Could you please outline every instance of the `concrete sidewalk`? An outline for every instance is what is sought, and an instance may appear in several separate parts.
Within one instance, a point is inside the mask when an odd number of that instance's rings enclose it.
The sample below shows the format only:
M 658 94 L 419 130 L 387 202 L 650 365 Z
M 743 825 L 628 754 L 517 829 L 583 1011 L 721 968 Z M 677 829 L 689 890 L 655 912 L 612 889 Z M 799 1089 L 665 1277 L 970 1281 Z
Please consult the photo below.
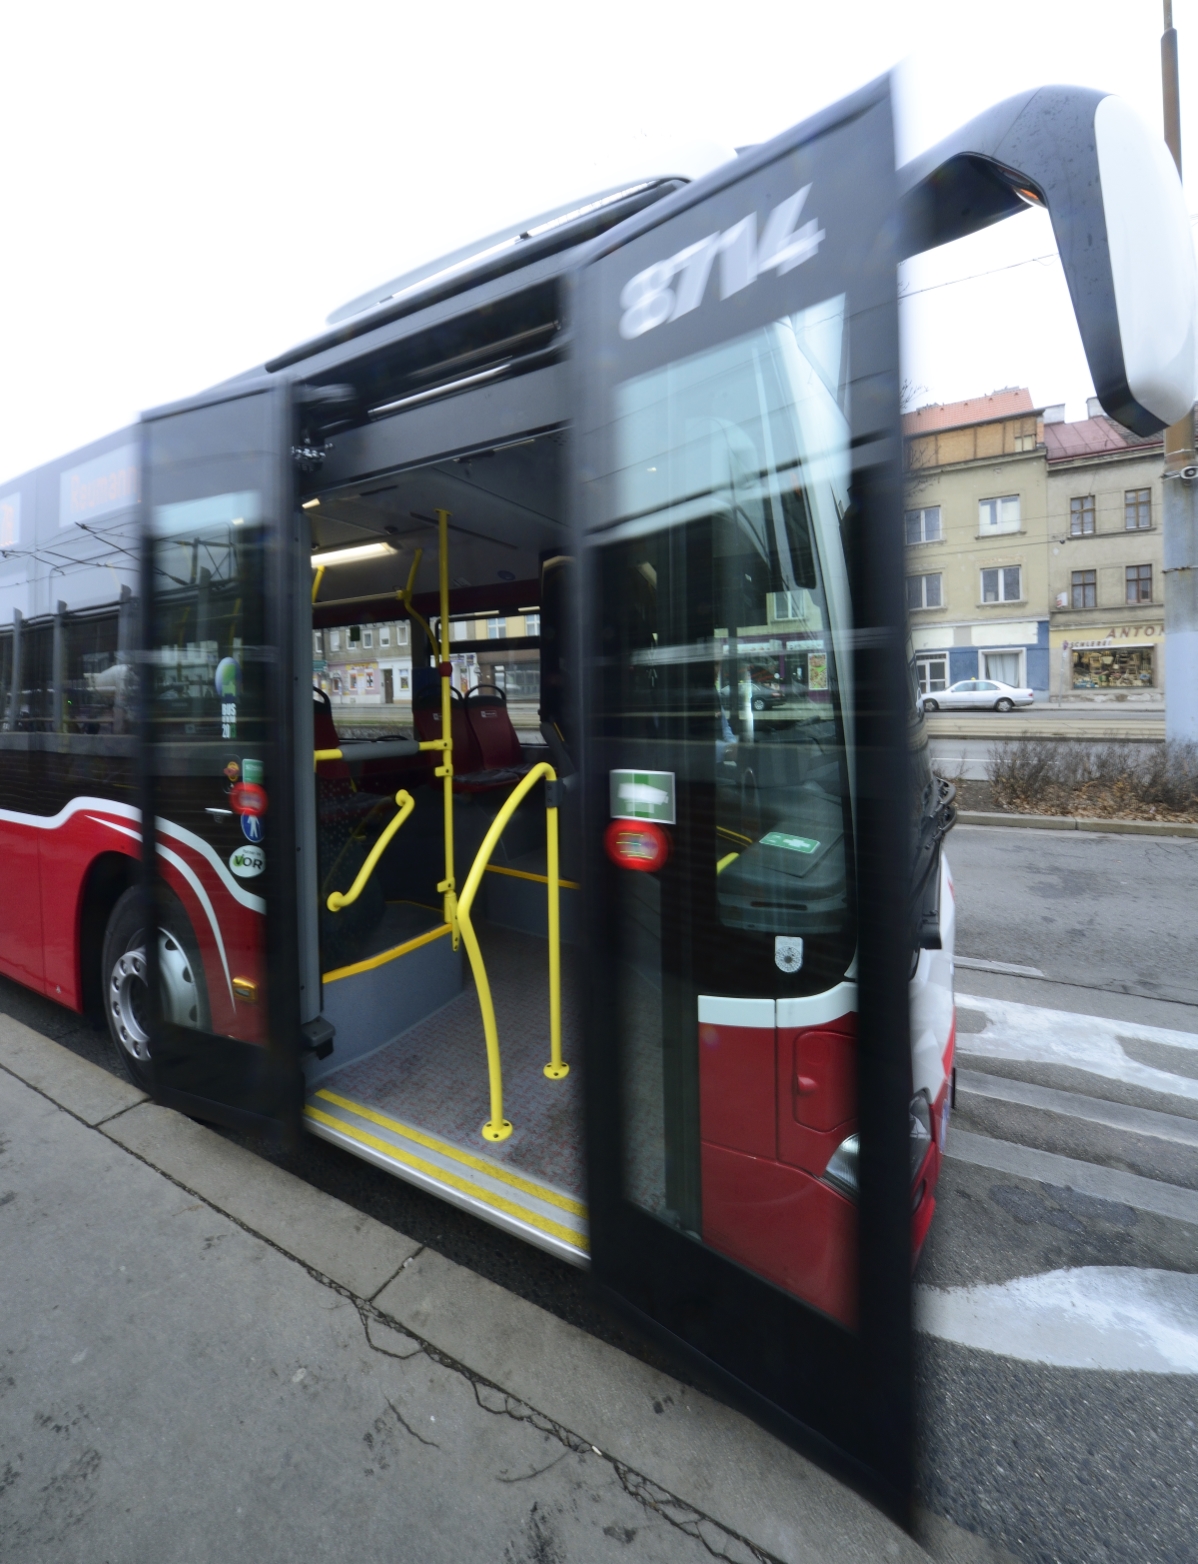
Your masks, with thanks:
M 568 1560 L 791 1560 L 808 1564 L 927 1560 L 928 1554 L 856 1495 L 736 1413 L 540 1310 L 175 1113 L 19 1023 L 0 1016 L 0 1554 L 7 1562 L 193 1561 L 394 1560 L 555 1564 Z M 967 1561 L 999 1558 L 984 1542 L 932 1519 L 927 1539 L 937 1558 Z

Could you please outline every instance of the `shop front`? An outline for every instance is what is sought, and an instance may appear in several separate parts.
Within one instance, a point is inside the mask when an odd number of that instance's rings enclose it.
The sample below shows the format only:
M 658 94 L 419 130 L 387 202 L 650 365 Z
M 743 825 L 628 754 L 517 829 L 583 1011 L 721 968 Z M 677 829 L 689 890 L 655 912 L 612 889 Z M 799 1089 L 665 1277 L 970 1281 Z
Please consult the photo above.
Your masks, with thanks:
M 1110 626 L 1102 636 L 1087 635 L 1079 630 L 1054 632 L 1052 640 L 1056 643 L 1061 695 L 1100 696 L 1107 691 L 1124 696 L 1132 692 L 1159 699 L 1164 686 L 1163 624 Z

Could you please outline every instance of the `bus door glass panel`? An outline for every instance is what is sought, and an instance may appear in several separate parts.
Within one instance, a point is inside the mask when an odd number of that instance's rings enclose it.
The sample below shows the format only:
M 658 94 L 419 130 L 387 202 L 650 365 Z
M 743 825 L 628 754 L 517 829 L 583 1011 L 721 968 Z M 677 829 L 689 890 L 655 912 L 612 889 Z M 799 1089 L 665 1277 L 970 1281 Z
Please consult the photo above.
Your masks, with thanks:
M 774 1000 L 839 992 L 840 1015 L 827 1017 L 850 1039 L 856 1000 L 846 976 L 856 944 L 849 886 L 852 826 L 842 686 L 832 628 L 847 621 L 847 589 L 838 522 L 848 503 L 849 423 L 815 367 L 819 354 L 839 369 L 845 303 L 839 296 L 617 387 L 614 430 L 618 514 L 636 519 L 617 527 L 603 551 L 605 633 L 610 629 L 604 710 L 618 712 L 637 765 L 674 794 L 669 861 L 656 877 L 658 905 L 648 912 L 643 874 L 616 876 L 617 924 L 624 932 L 621 1032 L 635 1041 L 625 1078 L 625 1116 L 639 1127 L 625 1142 L 625 1189 L 630 1200 L 844 1322 L 855 1321 L 855 1245 L 852 1201 L 821 1178 L 836 1143 L 814 1158 L 798 1145 L 811 1100 L 836 1104 L 844 1139 L 855 1116 L 853 1047 L 814 1049 L 790 1028 L 779 1052 Z M 652 928 L 653 958 L 644 962 L 646 920 Z M 616 796 L 615 809 L 639 806 Z
M 258 394 L 145 423 L 147 622 L 147 785 L 154 815 L 154 883 L 161 925 L 173 936 L 182 914 L 181 954 L 160 937 L 155 987 L 158 1028 L 151 1045 L 158 1091 L 225 1106 L 225 1118 L 277 1119 L 290 1109 L 290 1057 L 279 1041 L 287 994 L 272 994 L 272 947 L 286 917 L 269 859 L 285 860 L 292 778 L 280 737 L 280 659 L 288 640 L 279 628 L 287 574 L 279 520 L 286 468 L 277 455 L 282 425 L 275 396 Z M 180 983 L 176 961 L 198 962 L 199 984 Z
M 595 1277 L 792 1421 L 861 1461 L 893 1499 L 906 1485 L 907 1100 L 906 927 L 900 915 L 884 933 L 866 1055 L 862 1054 L 861 952 L 878 972 L 877 917 L 862 943 L 862 897 L 876 907 L 874 837 L 861 852 L 858 781 L 862 689 L 854 595 L 874 538 L 892 523 L 877 496 L 889 482 L 897 502 L 897 355 L 891 213 L 894 154 L 885 88 L 863 92 L 843 121 L 780 139 L 741 175 L 710 176 L 706 193 L 655 228 L 651 221 L 581 273 L 579 504 L 586 535 L 588 828 L 601 895 L 592 926 L 598 970 L 588 1056 L 588 1149 Z M 867 1111 L 887 1117 L 886 1166 L 897 1175 L 885 1261 L 861 1266 L 862 1234 L 878 1231 L 880 1206 L 861 1197 L 858 1133 Z M 906 731 L 901 718 L 880 761 L 873 727 L 871 768 L 893 776 L 891 809 L 905 841 Z M 861 1278 L 882 1274 L 897 1303 L 884 1330 L 862 1303 Z M 903 645 L 902 599 L 894 589 L 862 600 L 894 621 L 869 633 Z M 893 1379 L 866 1369 L 893 1342 Z

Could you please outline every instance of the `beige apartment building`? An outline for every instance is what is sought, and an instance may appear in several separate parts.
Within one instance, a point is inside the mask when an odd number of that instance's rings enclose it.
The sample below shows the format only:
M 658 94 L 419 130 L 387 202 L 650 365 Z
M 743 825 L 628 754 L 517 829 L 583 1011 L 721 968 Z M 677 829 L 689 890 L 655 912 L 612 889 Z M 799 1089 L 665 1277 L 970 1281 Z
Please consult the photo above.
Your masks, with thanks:
M 329 695 L 335 712 L 351 707 L 404 707 L 401 717 L 408 715 L 413 687 L 412 626 L 404 619 L 313 631 L 313 681 Z M 450 621 L 454 687 L 465 693 L 481 683 L 499 685 L 512 703 L 536 703 L 539 697 L 539 653 L 530 641 L 540 635 L 540 615 L 533 612 L 512 615 L 490 614 Z M 417 652 L 426 653 L 422 641 Z
M 1138 438 L 1104 416 L 1095 398 L 1091 400 L 1085 422 L 1046 421 L 1044 433 L 1050 530 L 1050 688 L 1053 694 L 1098 701 L 1127 700 L 1148 704 L 1164 701 L 1164 597 L 1162 522 L 1163 437 Z
M 1027 388 L 1006 388 L 989 396 L 919 409 L 905 416 L 907 598 L 921 689 L 930 694 L 964 678 L 984 678 L 1031 687 L 1040 699 L 1158 703 L 1164 700 L 1162 498 L 1163 449 L 1161 437 L 1137 438 L 1106 417 L 1092 398 L 1083 421 L 1065 422 L 1063 405 L 1035 408 Z
M 981 398 L 922 408 L 904 417 L 906 476 L 905 542 L 907 599 L 921 689 L 930 695 L 963 678 L 988 678 L 1049 693 L 1049 533 L 1043 411 L 1034 407 L 1028 390 L 1009 388 Z

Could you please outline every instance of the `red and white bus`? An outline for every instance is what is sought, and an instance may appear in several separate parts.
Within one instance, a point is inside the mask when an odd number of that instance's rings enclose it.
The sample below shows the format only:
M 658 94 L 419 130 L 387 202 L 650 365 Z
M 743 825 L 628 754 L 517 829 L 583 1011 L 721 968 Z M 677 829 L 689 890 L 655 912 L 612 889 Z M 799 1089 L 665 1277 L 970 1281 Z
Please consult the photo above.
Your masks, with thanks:
M 1145 433 L 1181 416 L 1194 401 L 1194 260 L 1178 181 L 1124 105 L 1100 93 L 1050 88 L 999 106 L 896 177 L 888 84 L 881 82 L 692 184 L 668 176 L 600 194 L 397 279 L 335 314 L 321 338 L 5 486 L 0 496 L 0 970 L 67 1006 L 105 1018 L 123 1067 L 160 1100 L 206 1119 L 289 1134 L 304 1128 L 577 1264 L 649 1328 L 667 1335 L 785 1435 L 838 1455 L 900 1511 L 910 1488 L 910 1272 L 931 1221 L 952 1093 L 954 891 L 941 841 L 953 819 L 951 789 L 933 777 L 906 644 L 896 271 L 902 258 L 1039 203 L 1050 210 L 1099 397 L 1112 416 Z M 402 644 L 408 688 L 383 661 Z

